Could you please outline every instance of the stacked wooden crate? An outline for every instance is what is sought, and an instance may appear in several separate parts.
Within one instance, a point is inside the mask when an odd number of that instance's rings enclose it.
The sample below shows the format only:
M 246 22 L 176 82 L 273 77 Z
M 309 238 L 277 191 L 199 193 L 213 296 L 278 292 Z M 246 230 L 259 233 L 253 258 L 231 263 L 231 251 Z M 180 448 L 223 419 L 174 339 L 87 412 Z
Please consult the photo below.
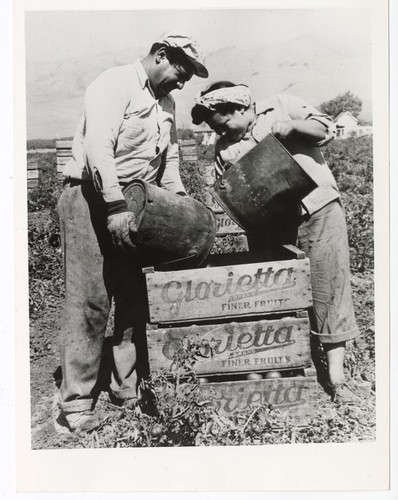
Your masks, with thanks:
M 56 140 L 56 162 L 57 174 L 59 178 L 63 178 L 63 172 L 65 164 L 69 161 L 72 156 L 72 140 Z
M 27 184 L 28 190 L 30 190 L 36 188 L 40 185 L 41 179 L 41 169 L 39 165 L 38 160 L 35 158 L 28 158 L 27 169 Z
M 220 410 L 227 414 L 236 409 L 244 409 L 251 405 L 268 403 L 292 415 L 302 416 L 310 412 L 310 398 L 316 384 L 311 368 L 310 347 L 310 329 L 307 309 L 312 303 L 311 294 L 309 261 L 298 251 L 293 259 L 269 261 L 266 255 L 245 253 L 213 256 L 208 259 L 208 267 L 175 271 L 157 271 L 151 268 L 145 270 L 146 276 L 151 327 L 147 330 L 150 371 L 173 368 L 175 354 L 181 349 L 189 349 L 191 343 L 200 344 L 200 354 L 195 367 L 196 373 L 210 383 L 203 385 L 203 390 L 215 389 L 218 395 Z
M 161 369 L 172 370 L 178 352 L 194 346 L 197 358 L 194 368 L 202 383 L 201 390 L 215 392 L 219 411 L 226 415 L 263 404 L 269 404 L 300 421 L 310 416 L 317 384 L 310 353 L 310 324 L 307 310 L 312 304 L 312 293 L 310 281 L 310 264 L 304 253 L 291 246 L 282 246 L 276 254 L 270 251 L 211 255 L 202 268 L 169 271 L 145 268 L 150 318 L 150 323 L 147 335 L 150 369 L 154 371 Z M 217 235 L 236 234 L 234 227 L 228 232 L 225 225 L 219 224 Z M 227 217 L 218 207 L 216 215 Z
M 197 162 L 198 158 L 197 153 L 197 147 L 195 139 L 191 139 L 193 140 L 183 140 L 179 141 L 180 148 L 183 162 L 184 161 L 191 162 Z

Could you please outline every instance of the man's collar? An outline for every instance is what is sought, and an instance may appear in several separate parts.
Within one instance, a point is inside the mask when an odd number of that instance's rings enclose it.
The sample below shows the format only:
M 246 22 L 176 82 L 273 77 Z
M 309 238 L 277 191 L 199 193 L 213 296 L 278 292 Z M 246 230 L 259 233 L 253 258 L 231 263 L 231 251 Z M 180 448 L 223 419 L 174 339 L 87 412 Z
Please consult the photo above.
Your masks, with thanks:
M 146 87 L 147 88 L 154 99 L 156 99 L 155 95 L 152 88 L 150 84 L 149 78 L 147 74 L 141 61 L 137 59 L 135 63 L 136 68 L 138 77 L 143 91 Z
M 150 90 L 149 80 L 141 61 L 138 58 L 135 62 L 135 65 L 140 84 L 142 88 L 143 90 L 147 85 Z

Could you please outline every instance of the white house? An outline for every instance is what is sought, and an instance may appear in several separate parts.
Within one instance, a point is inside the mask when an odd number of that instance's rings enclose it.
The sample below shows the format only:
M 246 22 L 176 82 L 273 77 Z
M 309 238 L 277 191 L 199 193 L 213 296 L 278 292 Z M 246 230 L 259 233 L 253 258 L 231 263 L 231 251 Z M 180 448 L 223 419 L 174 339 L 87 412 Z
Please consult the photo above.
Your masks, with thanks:
M 344 111 L 337 116 L 334 121 L 336 125 L 337 131 L 336 139 L 344 139 L 352 137 L 359 137 L 363 136 L 372 135 L 372 126 L 364 125 L 358 125 L 358 119 L 349 111 Z

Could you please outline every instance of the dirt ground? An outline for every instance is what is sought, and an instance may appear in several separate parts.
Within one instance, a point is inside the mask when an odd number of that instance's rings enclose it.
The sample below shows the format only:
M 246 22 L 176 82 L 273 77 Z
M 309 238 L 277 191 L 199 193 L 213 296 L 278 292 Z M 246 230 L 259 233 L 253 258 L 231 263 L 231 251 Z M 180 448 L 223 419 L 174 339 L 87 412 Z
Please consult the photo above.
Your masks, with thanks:
M 346 362 L 346 369 L 349 381 L 359 399 L 358 404 L 348 409 L 334 405 L 319 383 L 314 405 L 325 415 L 325 430 L 330 425 L 331 432 L 326 434 L 323 442 L 342 442 L 342 434 L 345 441 L 369 441 L 375 439 L 375 391 L 374 366 L 373 282 L 372 274 L 355 274 L 352 279 L 354 298 L 358 321 L 361 331 L 361 336 L 357 341 L 348 343 Z M 78 435 L 62 429 L 54 424 L 54 396 L 60 376 L 58 345 L 57 337 L 61 321 L 61 304 L 59 300 L 49 305 L 36 319 L 31 321 L 30 329 L 31 369 L 31 441 L 33 449 L 64 448 L 72 448 L 86 446 L 98 447 L 98 437 L 95 433 L 90 440 L 81 441 Z M 104 392 L 98 402 L 99 411 L 117 417 L 121 410 L 110 404 Z M 318 378 L 322 379 L 322 366 L 318 363 Z M 334 436 L 334 430 L 340 426 L 341 431 Z M 319 442 L 320 438 L 318 433 L 314 442 Z M 316 346 L 312 355 L 317 357 Z M 112 425 L 112 418 L 108 424 Z

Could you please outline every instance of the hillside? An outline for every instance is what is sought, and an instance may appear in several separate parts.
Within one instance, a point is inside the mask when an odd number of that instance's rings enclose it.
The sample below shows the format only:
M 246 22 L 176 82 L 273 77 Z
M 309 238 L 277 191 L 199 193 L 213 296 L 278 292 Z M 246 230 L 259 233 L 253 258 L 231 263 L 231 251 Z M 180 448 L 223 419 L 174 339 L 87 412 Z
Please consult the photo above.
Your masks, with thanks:
M 209 69 L 210 77 L 207 81 L 195 78 L 180 92 L 174 92 L 177 108 L 178 126 L 190 126 L 190 112 L 195 94 L 214 80 L 225 79 L 248 84 L 252 89 L 254 98 L 258 100 L 279 92 L 290 93 L 304 98 L 315 105 L 347 90 L 351 90 L 363 100 L 363 110 L 361 118 L 371 121 L 371 64 L 370 57 L 364 56 L 364 49 L 354 44 L 348 47 L 337 44 L 330 45 L 319 36 L 310 35 L 288 42 L 254 47 L 249 50 L 232 45 L 207 54 L 207 65 Z M 27 139 L 60 137 L 72 135 L 82 109 L 84 89 L 101 71 L 112 66 L 126 64 L 145 54 L 145 49 L 137 49 L 102 53 L 95 58 L 76 58 L 47 63 L 27 62 Z

